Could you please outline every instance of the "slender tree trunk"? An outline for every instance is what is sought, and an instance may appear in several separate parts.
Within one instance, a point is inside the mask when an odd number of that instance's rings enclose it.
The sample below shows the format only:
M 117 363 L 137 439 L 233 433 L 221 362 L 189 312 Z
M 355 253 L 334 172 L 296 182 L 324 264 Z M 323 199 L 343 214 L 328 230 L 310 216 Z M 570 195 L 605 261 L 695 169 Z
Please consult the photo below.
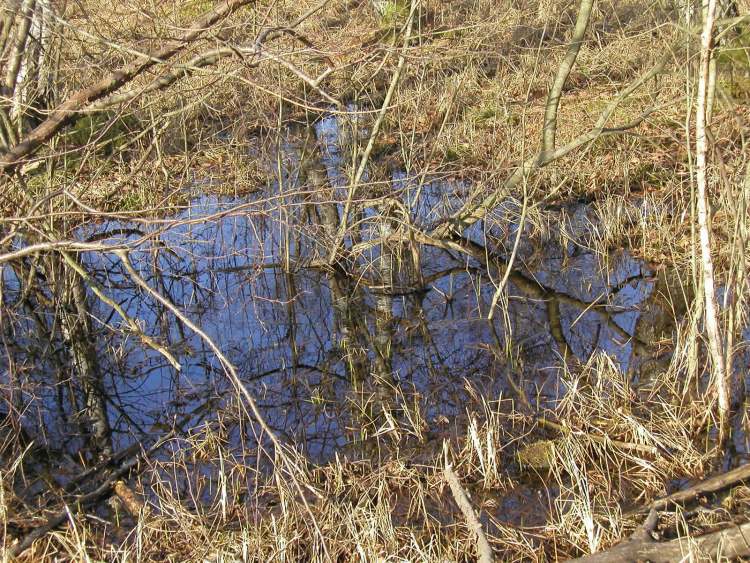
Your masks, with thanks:
M 6 68 L 6 73 L 3 86 L 5 96 L 13 97 L 16 90 L 16 86 L 20 76 L 26 47 L 32 22 L 32 18 L 36 3 L 36 0 L 25 0 L 21 8 L 18 16 L 19 20 L 16 33 L 14 47 Z
M 542 138 L 542 149 L 540 153 L 540 159 L 546 158 L 555 150 L 556 146 L 557 116 L 560 102 L 565 84 L 573 68 L 583 42 L 591 16 L 594 0 L 582 0 L 580 6 L 572 38 L 565 57 L 558 68 L 553 85 L 548 95 L 545 110 L 545 115 Z
M 113 450 L 105 389 L 103 383 L 103 375 L 96 352 L 86 289 L 80 277 L 75 273 L 60 265 L 61 274 L 60 279 L 64 286 L 61 291 L 63 298 L 61 321 L 61 328 L 64 339 L 68 347 L 73 367 L 84 397 L 84 417 L 89 435 L 89 443 L 98 456 L 110 456 Z
M 708 138 L 707 134 L 709 113 L 710 87 L 715 80 L 712 75 L 716 68 L 712 65 L 714 24 L 717 4 L 717 0 L 709 0 L 704 16 L 701 44 L 696 120 L 695 125 L 697 204 L 704 298 L 705 316 L 705 324 L 712 365 L 713 384 L 717 395 L 722 438 L 726 438 L 730 412 L 729 379 L 725 366 L 722 337 L 718 319 L 718 308 L 714 280 L 714 270 L 712 261 L 707 169 Z
M 376 331 L 375 340 L 377 349 L 375 353 L 379 354 L 382 362 L 383 373 L 378 374 L 386 381 L 392 380 L 393 334 L 392 322 L 393 318 L 393 299 L 395 272 L 394 263 L 397 259 L 392 245 L 383 242 L 378 260 L 378 269 L 381 287 L 376 299 L 376 320 L 375 325 Z M 390 213 L 390 206 L 387 202 L 381 206 L 380 236 L 384 241 L 392 234 L 393 230 Z

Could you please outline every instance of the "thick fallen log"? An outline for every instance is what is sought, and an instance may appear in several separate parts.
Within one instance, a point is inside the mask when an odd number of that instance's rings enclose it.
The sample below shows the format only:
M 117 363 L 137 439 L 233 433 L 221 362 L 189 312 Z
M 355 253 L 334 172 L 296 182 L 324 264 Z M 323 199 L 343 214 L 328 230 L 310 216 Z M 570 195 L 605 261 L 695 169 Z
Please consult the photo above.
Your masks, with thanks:
M 693 561 L 707 557 L 713 560 L 723 560 L 750 556 L 750 522 L 737 526 L 732 526 L 699 536 L 680 538 L 668 541 L 655 541 L 651 534 L 657 524 L 657 513 L 653 508 L 644 526 L 629 539 L 607 550 L 570 561 L 590 563 L 622 563 L 647 561 L 651 563 L 670 563 L 676 561 Z
M 744 481 L 750 481 L 750 464 L 746 464 L 726 472 L 715 476 L 702 481 L 690 487 L 654 501 L 650 504 L 630 512 L 631 515 L 644 513 L 648 513 L 652 509 L 663 510 L 692 501 L 704 495 L 714 493 L 731 486 Z

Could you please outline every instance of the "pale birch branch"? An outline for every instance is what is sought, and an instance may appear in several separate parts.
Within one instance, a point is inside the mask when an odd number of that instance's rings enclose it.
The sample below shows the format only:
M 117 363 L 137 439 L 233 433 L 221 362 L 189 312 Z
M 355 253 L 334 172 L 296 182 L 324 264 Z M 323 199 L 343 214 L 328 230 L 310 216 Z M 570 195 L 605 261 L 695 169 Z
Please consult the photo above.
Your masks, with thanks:
M 459 480 L 452 468 L 451 464 L 447 462 L 447 452 L 444 470 L 444 476 L 450 488 L 452 495 L 464 517 L 470 530 L 475 534 L 479 563 L 491 563 L 495 560 L 492 554 L 492 549 L 464 489 L 461 485 Z
M 128 326 L 132 332 L 138 336 L 145 344 L 153 349 L 164 357 L 177 371 L 181 371 L 181 365 L 170 351 L 164 346 L 156 341 L 142 330 L 135 320 L 126 313 L 122 307 L 113 299 L 107 296 L 100 284 L 89 275 L 78 261 L 73 258 L 69 253 L 62 251 L 62 255 L 65 261 L 83 280 L 87 282 L 88 286 L 92 291 L 100 300 L 114 309 Z
M 543 131 L 541 157 L 554 150 L 557 126 L 557 115 L 563 89 L 578 56 L 590 19 L 594 0 L 582 0 L 579 10 L 573 36 L 564 59 L 558 68 L 555 80 L 547 98 Z

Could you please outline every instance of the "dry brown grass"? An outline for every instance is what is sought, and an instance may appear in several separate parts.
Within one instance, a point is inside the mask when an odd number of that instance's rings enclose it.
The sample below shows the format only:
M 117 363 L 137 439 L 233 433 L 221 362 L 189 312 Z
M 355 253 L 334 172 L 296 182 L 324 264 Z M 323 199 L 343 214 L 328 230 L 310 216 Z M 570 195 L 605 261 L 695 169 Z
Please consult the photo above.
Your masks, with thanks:
M 22 557 L 28 561 L 57 556 L 79 560 L 178 560 L 195 561 L 250 560 L 356 560 L 459 561 L 474 551 L 473 540 L 443 481 L 441 467 L 444 462 L 443 441 L 456 471 L 482 516 L 495 554 L 503 560 L 555 560 L 568 554 L 605 548 L 629 532 L 637 522 L 623 516 L 626 510 L 665 493 L 668 481 L 675 476 L 699 477 L 706 471 L 708 459 L 691 436 L 701 404 L 681 401 L 685 384 L 668 385 L 669 376 L 659 382 L 660 388 L 645 396 L 635 392 L 607 357 L 597 356 L 577 374 L 564 378 L 569 391 L 552 415 L 568 429 L 562 433 L 536 426 L 534 419 L 513 410 L 511 400 L 485 404 L 484 400 L 466 408 L 470 418 L 457 422 L 450 433 L 419 443 L 394 418 L 392 429 L 378 441 L 379 458 L 341 456 L 322 466 L 307 466 L 296 476 L 304 485 L 316 527 L 281 471 L 252 461 L 254 453 L 231 448 L 227 439 L 228 425 L 207 424 L 176 444 L 173 456 L 152 462 L 132 487 L 146 505 L 138 514 L 128 514 L 116 497 L 105 523 L 91 512 L 74 515 L 66 531 L 50 535 Z M 519 466 L 514 453 L 542 438 L 551 439 L 545 469 Z M 701 512 L 702 521 L 690 520 L 691 531 L 726 520 L 728 512 Z M 745 489 L 738 489 L 723 504 L 734 513 L 746 511 Z M 542 496 L 529 503 L 536 488 Z

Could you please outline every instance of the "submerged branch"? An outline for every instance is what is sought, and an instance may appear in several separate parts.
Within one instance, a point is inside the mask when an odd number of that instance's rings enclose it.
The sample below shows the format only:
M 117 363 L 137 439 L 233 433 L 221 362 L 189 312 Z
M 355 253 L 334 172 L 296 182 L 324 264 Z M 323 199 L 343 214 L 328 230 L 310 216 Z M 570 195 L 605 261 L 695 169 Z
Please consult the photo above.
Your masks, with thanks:
M 92 491 L 86 494 L 76 497 L 75 502 L 67 503 L 64 509 L 48 519 L 46 523 L 36 528 L 22 539 L 18 544 L 9 549 L 11 556 L 18 556 L 32 545 L 35 541 L 61 525 L 69 518 L 70 513 L 83 509 L 103 499 L 112 494 L 114 485 L 122 478 L 128 474 L 144 460 L 152 455 L 173 438 L 174 434 L 170 433 L 162 437 L 152 446 L 144 452 L 139 453 L 123 462 L 108 478 L 108 479 Z

